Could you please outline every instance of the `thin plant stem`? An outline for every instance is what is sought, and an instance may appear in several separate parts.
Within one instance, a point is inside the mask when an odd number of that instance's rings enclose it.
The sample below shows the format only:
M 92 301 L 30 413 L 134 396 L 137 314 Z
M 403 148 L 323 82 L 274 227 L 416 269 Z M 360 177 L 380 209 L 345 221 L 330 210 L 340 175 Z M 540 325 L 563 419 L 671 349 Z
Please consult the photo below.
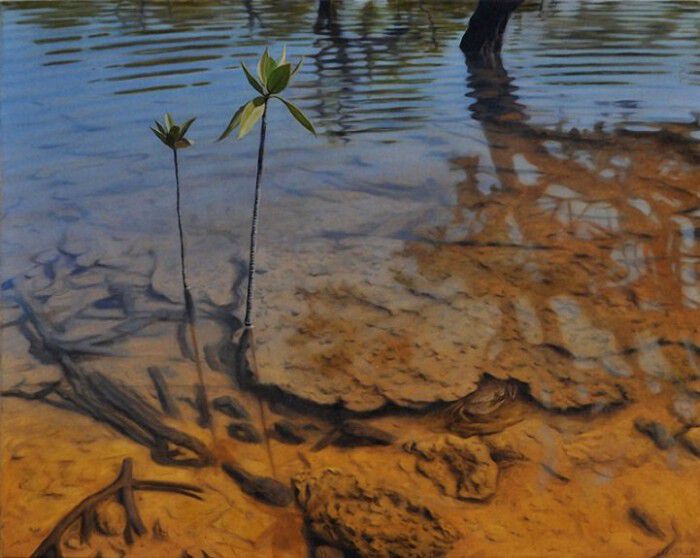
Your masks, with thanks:
M 176 181 L 176 207 L 180 248 L 181 276 L 187 324 L 189 331 L 193 349 L 193 354 L 199 385 L 196 399 L 199 416 L 200 426 L 211 427 L 213 436 L 212 416 L 210 411 L 199 350 L 199 346 L 195 326 L 195 315 L 193 299 L 187 282 L 184 238 L 181 214 L 181 201 L 178 158 L 176 149 L 173 149 L 174 164 Z
M 192 322 L 194 318 L 194 314 L 193 303 L 187 280 L 185 262 L 185 251 L 184 238 L 181 214 L 181 201 L 178 158 L 176 149 L 173 149 L 174 164 L 176 181 L 176 208 L 179 237 L 180 257 L 180 267 L 185 306 L 188 322 Z
M 257 363 L 255 353 L 254 340 L 252 335 L 255 273 L 256 269 L 255 261 L 257 246 L 257 233 L 259 221 L 261 194 L 261 181 L 263 169 L 266 134 L 266 120 L 268 104 L 266 100 L 262 117 L 260 133 L 256 175 L 255 194 L 251 227 L 249 261 L 247 294 L 246 299 L 246 308 L 244 322 L 244 339 L 249 338 L 246 334 L 250 331 L 249 344 L 252 355 L 252 361 L 253 370 L 257 372 Z M 276 470 L 268 433 L 264 404 L 261 397 L 257 395 L 261 424 L 272 477 L 276 479 Z
M 257 240 L 257 233 L 259 217 L 261 190 L 261 180 L 263 167 L 266 133 L 266 117 L 268 105 L 266 100 L 262 117 L 259 144 L 256 176 L 255 195 L 251 228 L 249 260 L 248 281 L 244 325 L 247 329 L 253 327 L 252 314 L 253 310 L 254 296 L 255 263 Z

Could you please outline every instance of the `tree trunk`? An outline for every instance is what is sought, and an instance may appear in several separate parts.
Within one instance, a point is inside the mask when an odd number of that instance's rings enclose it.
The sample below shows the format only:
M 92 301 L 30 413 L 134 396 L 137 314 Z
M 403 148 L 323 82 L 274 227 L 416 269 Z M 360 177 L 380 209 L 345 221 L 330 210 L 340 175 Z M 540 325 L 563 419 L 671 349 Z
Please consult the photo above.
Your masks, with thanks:
M 461 49 L 472 63 L 492 67 L 498 65 L 505 29 L 512 13 L 522 4 L 524 0 L 479 0 L 478 7 L 470 19 L 468 27 L 460 43 Z

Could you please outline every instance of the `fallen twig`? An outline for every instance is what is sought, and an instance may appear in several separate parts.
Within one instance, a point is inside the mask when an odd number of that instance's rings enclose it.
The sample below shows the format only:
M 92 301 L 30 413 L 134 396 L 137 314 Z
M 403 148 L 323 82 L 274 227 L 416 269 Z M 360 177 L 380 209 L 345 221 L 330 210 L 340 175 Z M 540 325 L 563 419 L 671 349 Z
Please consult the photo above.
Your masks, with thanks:
M 138 480 L 133 478 L 133 462 L 131 458 L 125 458 L 122 463 L 120 471 L 116 479 L 109 485 L 84 499 L 61 519 L 32 554 L 30 558 L 62 558 L 62 537 L 66 532 L 77 520 L 81 521 L 80 537 L 82 543 L 88 543 L 95 529 L 98 505 L 112 497 L 116 496 L 119 503 L 124 509 L 126 516 L 126 526 L 123 533 L 124 539 L 128 544 L 132 544 L 134 535 L 140 536 L 146 533 L 146 528 L 140 515 L 134 499 L 134 490 L 140 490 L 161 491 L 180 494 L 200 500 L 202 489 L 189 484 L 147 480 Z

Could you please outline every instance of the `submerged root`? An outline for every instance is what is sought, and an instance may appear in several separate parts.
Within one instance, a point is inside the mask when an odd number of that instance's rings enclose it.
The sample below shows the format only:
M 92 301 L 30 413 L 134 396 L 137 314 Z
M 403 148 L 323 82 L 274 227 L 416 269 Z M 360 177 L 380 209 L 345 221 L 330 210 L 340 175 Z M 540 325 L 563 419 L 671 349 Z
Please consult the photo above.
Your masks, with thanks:
M 32 554 L 31 558 L 62 558 L 62 538 L 67 531 L 76 521 L 80 521 L 80 538 L 82 543 L 89 543 L 91 536 L 98 528 L 99 521 L 97 508 L 102 503 L 116 496 L 119 505 L 124 509 L 126 517 L 126 524 L 123 534 L 124 539 L 127 544 L 133 544 L 134 535 L 139 536 L 145 534 L 147 530 L 136 505 L 134 495 L 135 490 L 158 491 L 179 494 L 200 500 L 202 491 L 199 487 L 187 484 L 150 480 L 138 480 L 133 478 L 133 462 L 131 458 L 126 458 L 122 463 L 120 471 L 116 479 L 106 487 L 84 499 L 61 519 Z
M 29 342 L 40 345 L 39 350 L 52 356 L 59 365 L 63 374 L 62 380 L 47 385 L 34 392 L 13 389 L 3 392 L 3 396 L 19 397 L 24 399 L 39 400 L 89 416 L 110 426 L 140 444 L 150 448 L 153 460 L 161 464 L 201 467 L 212 464 L 215 458 L 203 442 L 187 433 L 167 425 L 162 419 L 162 413 L 145 400 L 134 390 L 109 378 L 103 373 L 86 371 L 57 341 L 51 327 L 39 317 L 25 297 L 17 293 L 16 300 L 35 331 Z

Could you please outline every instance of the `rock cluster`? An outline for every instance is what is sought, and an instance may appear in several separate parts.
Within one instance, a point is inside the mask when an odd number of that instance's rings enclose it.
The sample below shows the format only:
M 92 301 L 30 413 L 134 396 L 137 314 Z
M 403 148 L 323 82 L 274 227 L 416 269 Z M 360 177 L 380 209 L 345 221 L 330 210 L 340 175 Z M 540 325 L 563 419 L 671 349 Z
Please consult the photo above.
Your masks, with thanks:
M 458 538 L 456 530 L 425 507 L 414 502 L 398 492 L 366 483 L 352 475 L 333 469 L 326 469 L 318 473 L 307 472 L 296 476 L 293 480 L 298 502 L 302 509 L 311 535 L 318 543 L 340 549 L 350 554 L 370 558 L 439 558 L 446 555 Z

